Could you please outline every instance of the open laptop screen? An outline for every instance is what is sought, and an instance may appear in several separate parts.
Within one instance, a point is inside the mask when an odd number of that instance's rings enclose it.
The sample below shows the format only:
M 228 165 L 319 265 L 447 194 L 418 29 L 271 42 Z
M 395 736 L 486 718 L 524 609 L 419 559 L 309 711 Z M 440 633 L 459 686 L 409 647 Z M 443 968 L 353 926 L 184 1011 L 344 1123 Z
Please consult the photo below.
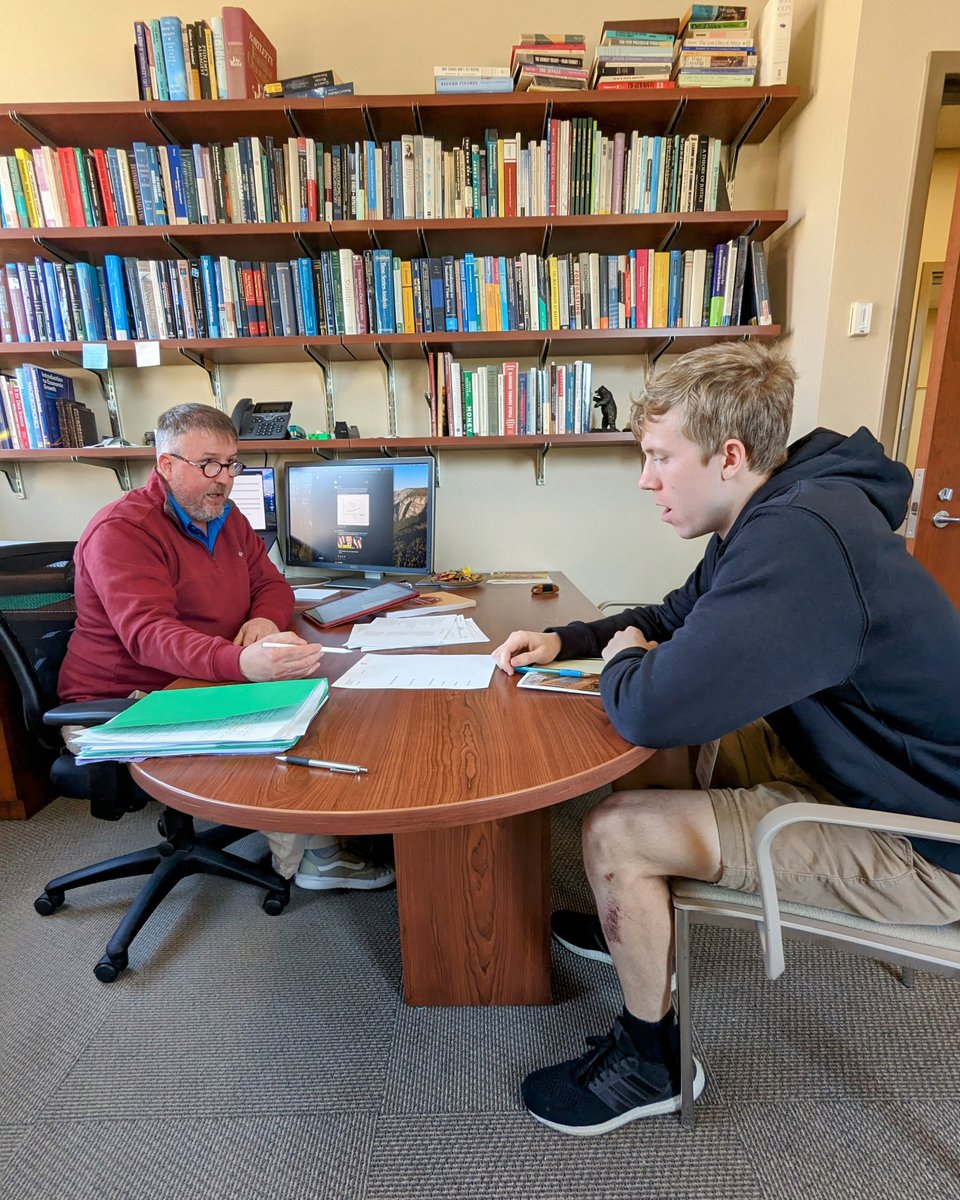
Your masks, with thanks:
M 274 467 L 248 467 L 242 474 L 236 477 L 230 497 L 236 507 L 249 521 L 254 530 L 262 536 L 269 550 L 275 544 L 277 533 L 277 507 Z

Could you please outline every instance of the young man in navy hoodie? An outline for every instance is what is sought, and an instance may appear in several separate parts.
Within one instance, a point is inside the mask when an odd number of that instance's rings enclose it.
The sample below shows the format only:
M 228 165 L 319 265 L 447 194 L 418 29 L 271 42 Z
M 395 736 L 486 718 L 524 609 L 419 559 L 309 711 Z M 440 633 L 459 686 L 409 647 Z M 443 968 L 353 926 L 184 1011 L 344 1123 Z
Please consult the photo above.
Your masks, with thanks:
M 754 342 L 696 350 L 652 378 L 634 409 L 633 426 L 645 458 L 639 487 L 652 493 L 662 519 L 686 539 L 711 534 L 703 559 L 685 584 L 656 605 L 540 633 L 515 631 L 493 654 L 503 671 L 564 658 L 602 655 L 601 695 L 612 724 L 629 742 L 662 750 L 589 814 L 583 829 L 584 861 L 600 915 L 554 913 L 553 935 L 573 953 L 614 962 L 624 994 L 625 1007 L 609 1035 L 582 1057 L 534 1072 L 523 1081 L 523 1097 L 533 1117 L 565 1133 L 596 1134 L 679 1107 L 679 1051 L 671 994 L 672 924 L 669 879 L 681 875 L 745 891 L 759 890 L 750 838 L 761 817 L 776 806 L 800 800 L 894 811 L 960 821 L 960 618 L 932 577 L 911 557 L 895 531 L 905 517 L 911 478 L 863 427 L 849 438 L 820 428 L 787 448 L 795 373 L 781 353 Z M 960 847 L 863 830 L 802 824 L 780 833 L 772 857 L 782 898 L 884 921 L 939 925 L 960 920 Z M 704 1071 L 697 1063 L 695 1092 L 703 1089 Z

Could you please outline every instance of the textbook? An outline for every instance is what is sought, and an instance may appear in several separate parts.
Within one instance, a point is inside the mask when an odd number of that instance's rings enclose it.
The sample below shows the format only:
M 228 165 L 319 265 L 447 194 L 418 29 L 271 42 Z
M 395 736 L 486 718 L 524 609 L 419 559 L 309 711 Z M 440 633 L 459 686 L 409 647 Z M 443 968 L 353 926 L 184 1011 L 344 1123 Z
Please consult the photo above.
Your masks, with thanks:
M 471 598 L 459 595 L 453 592 L 424 592 L 417 597 L 408 601 L 401 607 L 392 611 L 391 617 L 409 617 L 444 614 L 476 607 L 476 601 Z
M 290 748 L 305 733 L 314 715 L 328 698 L 329 687 L 326 678 L 192 688 L 172 688 L 150 693 L 103 725 L 87 729 L 80 735 L 78 761 L 134 761 L 161 756 L 273 754 Z

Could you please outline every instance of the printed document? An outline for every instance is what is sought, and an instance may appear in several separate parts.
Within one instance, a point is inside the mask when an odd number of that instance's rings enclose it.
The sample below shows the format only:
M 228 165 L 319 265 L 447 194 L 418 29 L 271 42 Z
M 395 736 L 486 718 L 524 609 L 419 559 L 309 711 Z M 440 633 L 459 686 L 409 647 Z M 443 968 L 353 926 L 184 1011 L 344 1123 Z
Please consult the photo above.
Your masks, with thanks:
M 496 665 L 490 655 L 419 655 L 385 656 L 367 653 L 362 659 L 334 682 L 333 687 L 354 689 L 427 690 L 443 689 L 478 690 L 489 686 Z

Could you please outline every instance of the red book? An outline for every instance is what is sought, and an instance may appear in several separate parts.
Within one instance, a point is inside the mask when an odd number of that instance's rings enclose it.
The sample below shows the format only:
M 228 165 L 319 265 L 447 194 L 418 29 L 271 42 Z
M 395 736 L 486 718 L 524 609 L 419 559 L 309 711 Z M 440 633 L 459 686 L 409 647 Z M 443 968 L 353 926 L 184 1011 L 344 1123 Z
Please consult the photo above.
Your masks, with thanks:
M 653 89 L 674 89 L 677 83 L 673 80 L 644 80 L 627 77 L 612 77 L 599 79 L 595 90 L 630 90 Z
M 99 183 L 102 202 L 107 225 L 117 227 L 118 223 L 116 209 L 110 183 L 110 179 L 106 156 L 106 152 L 102 149 L 93 149 L 94 160 L 97 178 Z
M 262 98 L 264 84 L 278 80 L 276 50 L 264 33 L 242 7 L 223 6 L 222 14 L 228 97 L 232 99 Z
M 264 337 L 268 335 L 265 298 L 262 275 L 258 266 L 252 266 L 250 271 L 254 290 L 257 319 L 257 334 Z
M 69 225 L 73 227 L 85 227 L 86 222 L 75 158 L 72 147 L 58 147 L 57 156 L 66 200 Z

